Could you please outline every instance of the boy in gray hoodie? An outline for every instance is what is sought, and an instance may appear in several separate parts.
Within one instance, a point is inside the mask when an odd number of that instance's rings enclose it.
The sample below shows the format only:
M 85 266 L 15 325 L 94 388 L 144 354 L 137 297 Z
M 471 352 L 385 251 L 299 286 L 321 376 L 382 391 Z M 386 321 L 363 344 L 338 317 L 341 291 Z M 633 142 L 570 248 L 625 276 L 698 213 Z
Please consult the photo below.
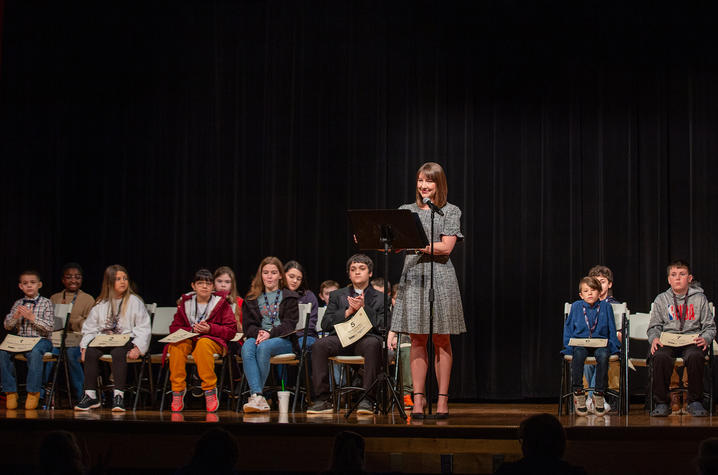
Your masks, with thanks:
M 703 377 L 706 352 L 715 337 L 716 327 L 702 288 L 691 284 L 693 279 L 688 262 L 676 260 L 670 263 L 667 268 L 668 281 L 670 288 L 656 297 L 652 306 L 650 323 L 647 332 L 653 358 L 653 393 L 656 404 L 651 416 L 666 416 L 670 414 L 668 390 L 675 357 L 682 357 L 688 376 L 688 412 L 694 416 L 706 416 L 707 412 L 702 404 L 703 392 Z M 659 340 L 663 332 L 675 334 L 697 334 L 692 344 L 679 347 L 663 346 Z

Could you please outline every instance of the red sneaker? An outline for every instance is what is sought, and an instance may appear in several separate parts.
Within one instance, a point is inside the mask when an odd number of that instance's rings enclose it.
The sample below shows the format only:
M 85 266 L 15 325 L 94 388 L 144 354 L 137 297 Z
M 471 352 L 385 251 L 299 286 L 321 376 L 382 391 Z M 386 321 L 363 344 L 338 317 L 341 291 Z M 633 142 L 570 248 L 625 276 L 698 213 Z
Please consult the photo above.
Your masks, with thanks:
M 406 409 L 414 408 L 413 407 L 414 405 L 410 394 L 405 394 L 404 397 L 404 405 Z
M 178 392 L 172 391 L 172 395 L 171 412 L 181 412 L 184 407 L 184 397 L 187 390 L 182 390 L 184 391 Z
M 219 406 L 217 395 L 217 391 L 216 387 L 211 390 L 204 391 L 205 398 L 206 402 L 206 410 L 211 413 L 216 412 Z

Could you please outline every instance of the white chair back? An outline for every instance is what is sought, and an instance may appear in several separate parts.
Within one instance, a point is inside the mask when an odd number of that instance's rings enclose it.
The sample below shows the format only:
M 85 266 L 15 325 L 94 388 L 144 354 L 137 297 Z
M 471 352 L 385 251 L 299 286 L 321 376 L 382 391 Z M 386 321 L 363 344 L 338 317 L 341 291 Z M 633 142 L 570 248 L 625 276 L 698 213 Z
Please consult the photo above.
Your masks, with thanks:
M 169 328 L 173 320 L 175 314 L 177 310 L 176 307 L 156 307 L 154 313 L 155 315 L 152 326 L 152 335 L 169 335 Z
M 647 330 L 649 325 L 650 319 L 650 314 L 646 313 L 628 313 L 629 325 L 629 330 L 630 328 L 629 336 L 631 339 L 647 341 L 648 339 L 647 334 Z
M 312 304 L 310 303 L 304 303 L 302 304 L 298 304 L 299 310 L 299 318 L 296 326 L 296 330 L 304 330 L 306 323 L 306 321 L 309 316 L 311 312 Z
M 617 331 L 623 329 L 623 316 L 628 314 L 627 303 L 613 303 L 611 304 L 614 316 L 615 327 Z
M 147 304 L 146 302 L 145 306 L 148 313 L 151 317 L 155 312 L 157 307 L 157 304 L 155 303 Z
M 72 303 L 68 304 L 54 304 L 54 331 L 59 331 L 64 329 L 65 323 L 70 314 L 72 310 L 73 304 Z
M 324 316 L 327 308 L 326 306 L 322 307 L 318 307 L 318 317 L 316 327 L 316 331 L 319 333 L 323 332 L 321 325 Z

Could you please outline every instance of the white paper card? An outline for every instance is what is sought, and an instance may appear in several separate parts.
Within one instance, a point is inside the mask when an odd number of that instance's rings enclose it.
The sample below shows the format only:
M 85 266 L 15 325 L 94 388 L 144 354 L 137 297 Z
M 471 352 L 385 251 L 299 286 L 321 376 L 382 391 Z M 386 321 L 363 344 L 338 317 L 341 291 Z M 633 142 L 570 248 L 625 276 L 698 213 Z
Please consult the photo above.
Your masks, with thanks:
M 123 346 L 130 340 L 131 336 L 130 334 L 101 334 L 96 336 L 88 346 L 91 347 L 119 347 Z
M 174 343 L 188 339 L 198 335 L 198 333 L 189 332 L 183 329 L 179 329 L 171 334 L 159 340 L 159 342 L 164 343 Z
M 364 336 L 372 327 L 372 324 L 362 306 L 350 320 L 334 325 L 334 328 L 343 347 L 346 347 L 354 343 Z
M 660 338 L 660 342 L 663 346 L 680 347 L 695 344 L 695 340 L 700 334 L 676 334 L 674 333 L 662 332 Z
M 82 338 L 82 334 L 74 332 L 68 332 L 66 336 L 65 343 L 65 347 L 75 347 L 79 346 Z M 59 331 L 54 331 L 51 339 L 54 347 L 61 348 L 61 339 L 63 331 L 61 330 Z
M 609 339 L 601 338 L 571 338 L 569 341 L 569 346 L 575 346 L 584 347 L 597 348 L 606 347 Z
M 234 337 L 229 341 L 236 342 L 240 341 L 243 337 L 244 336 L 243 333 L 236 333 Z
M 8 334 L 0 346 L 0 350 L 11 352 L 26 352 L 31 351 L 34 347 L 42 338 L 40 337 L 21 337 L 16 335 Z

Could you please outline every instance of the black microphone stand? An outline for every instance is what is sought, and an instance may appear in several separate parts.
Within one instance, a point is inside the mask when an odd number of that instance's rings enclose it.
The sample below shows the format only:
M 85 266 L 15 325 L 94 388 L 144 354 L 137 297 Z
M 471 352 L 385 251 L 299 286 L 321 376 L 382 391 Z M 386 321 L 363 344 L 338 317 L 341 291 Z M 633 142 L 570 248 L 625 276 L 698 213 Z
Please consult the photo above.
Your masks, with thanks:
M 430 277 L 429 300 L 429 334 L 427 344 L 428 363 L 426 385 L 426 397 L 425 401 L 427 409 L 427 417 L 433 417 L 432 412 L 433 391 L 432 393 L 433 377 L 435 375 L 434 366 L 433 324 L 434 316 L 434 228 L 435 208 L 429 205 L 431 212 L 431 229 L 429 238 L 430 242 Z
M 48 409 L 55 409 L 55 402 L 54 400 L 58 374 L 61 364 L 64 369 L 65 376 L 67 387 L 69 404 L 71 409 L 73 407 L 72 398 L 72 391 L 70 383 L 69 374 L 67 363 L 66 346 L 66 339 L 70 324 L 70 314 L 72 309 L 72 305 L 67 313 L 61 336 L 61 343 L 53 374 L 53 379 L 51 388 L 44 406 Z

